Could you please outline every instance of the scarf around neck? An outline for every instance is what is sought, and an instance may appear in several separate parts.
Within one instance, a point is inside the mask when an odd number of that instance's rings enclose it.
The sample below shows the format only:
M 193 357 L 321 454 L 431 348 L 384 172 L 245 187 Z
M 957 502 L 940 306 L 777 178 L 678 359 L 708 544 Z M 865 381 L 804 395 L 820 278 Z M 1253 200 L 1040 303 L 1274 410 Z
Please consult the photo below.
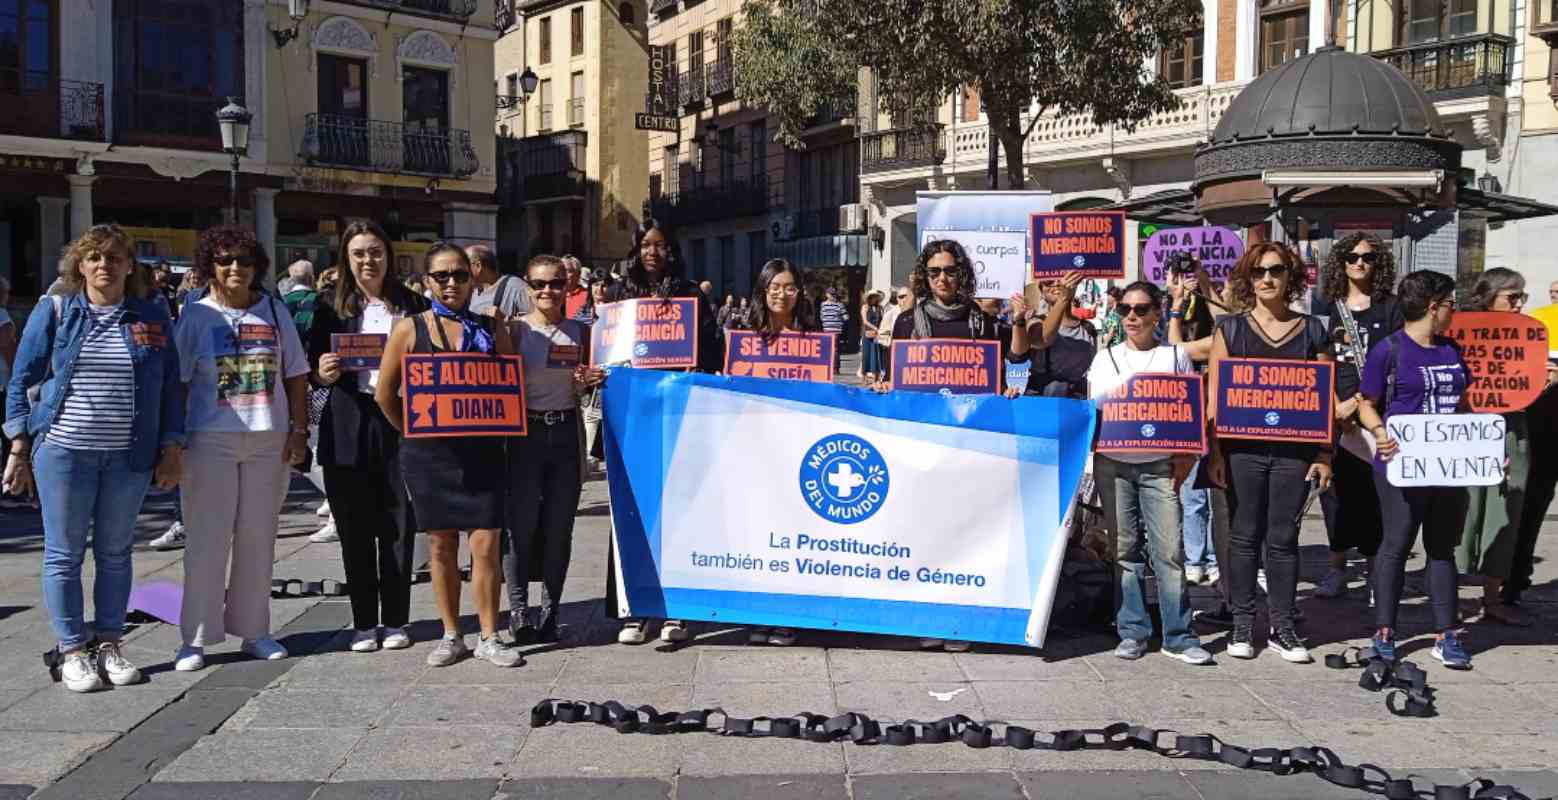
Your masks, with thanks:
M 479 352 L 490 355 L 496 350 L 492 336 L 482 324 L 481 319 L 467 309 L 451 310 L 436 299 L 432 299 L 432 310 L 436 316 L 454 320 L 460 322 L 463 332 L 461 352 Z
M 916 339 L 934 338 L 931 325 L 932 321 L 941 322 L 951 322 L 965 320 L 970 320 L 970 335 L 973 339 L 972 308 L 970 304 L 964 303 L 944 305 L 930 296 L 916 302 L 913 311 L 913 334 Z

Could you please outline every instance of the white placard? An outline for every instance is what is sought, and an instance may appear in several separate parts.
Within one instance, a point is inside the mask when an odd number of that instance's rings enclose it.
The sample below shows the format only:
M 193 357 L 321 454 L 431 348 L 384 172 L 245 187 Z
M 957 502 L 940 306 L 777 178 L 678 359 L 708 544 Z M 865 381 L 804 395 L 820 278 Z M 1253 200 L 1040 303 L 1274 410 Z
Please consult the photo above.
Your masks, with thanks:
M 1392 416 L 1386 422 L 1388 433 L 1399 444 L 1399 451 L 1387 465 L 1387 477 L 1391 485 L 1401 487 L 1451 486 L 1493 486 L 1504 481 L 1506 423 L 1503 417 L 1496 414 L 1413 414 Z
M 964 247 L 973 265 L 977 283 L 975 298 L 994 298 L 1004 300 L 1023 291 L 1027 272 L 1026 233 L 1003 231 L 939 231 L 922 231 L 921 247 L 931 241 L 942 239 L 954 239 Z

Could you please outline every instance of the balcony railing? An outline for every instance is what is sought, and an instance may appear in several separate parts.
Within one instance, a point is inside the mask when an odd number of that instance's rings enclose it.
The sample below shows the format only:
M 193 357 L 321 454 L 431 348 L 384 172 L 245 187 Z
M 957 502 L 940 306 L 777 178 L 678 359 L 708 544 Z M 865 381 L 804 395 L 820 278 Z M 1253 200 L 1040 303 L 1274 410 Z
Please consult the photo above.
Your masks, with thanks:
M 47 138 L 59 138 L 86 141 L 105 141 L 103 84 L 50 78 L 47 74 L 14 70 L 0 70 L 0 107 L 14 110 L 0 116 L 0 134 Z
M 862 173 L 879 172 L 942 164 L 946 156 L 946 150 L 942 143 L 941 126 L 930 128 L 914 128 L 879 131 L 861 136 L 861 154 L 860 169 Z
M 425 16 L 446 18 L 463 21 L 468 19 L 477 11 L 478 0 L 344 0 L 350 4 L 397 11 Z
M 399 123 L 327 114 L 310 113 L 306 117 L 302 153 L 303 158 L 312 165 L 349 168 L 391 174 L 414 174 L 465 178 L 475 173 L 480 166 L 468 131 L 455 129 L 439 130 L 422 130 Z
M 581 127 L 585 125 L 585 102 L 584 98 L 573 98 L 569 100 L 568 109 L 568 123 L 570 127 Z
M 1501 94 L 1509 83 L 1514 39 L 1498 34 L 1486 33 L 1477 35 L 1374 52 L 1372 55 L 1398 68 L 1435 100 L 1455 99 L 1490 94 Z
M 161 92 L 127 88 L 114 91 L 114 142 L 123 144 L 174 147 L 183 149 L 220 150 L 221 142 L 215 113 L 228 102 L 225 97 L 199 96 L 176 92 Z
M 857 117 L 857 96 L 852 93 L 847 96 L 833 99 L 824 103 L 807 123 L 807 130 L 843 123 Z
M 529 137 L 519 141 L 521 182 L 521 202 L 572 197 L 585 198 L 587 189 L 585 168 L 587 141 L 587 135 L 584 131 L 571 130 Z
M 734 78 L 733 61 L 727 58 L 708 64 L 706 71 L 706 84 L 707 96 L 711 98 L 721 98 L 734 93 Z
M 500 32 L 506 31 L 517 22 L 517 12 L 515 6 L 519 0 L 495 0 L 494 23 L 496 29 Z
M 767 176 L 752 179 L 733 179 L 728 185 L 710 188 L 686 188 L 674 193 L 663 194 L 651 200 L 651 214 L 657 218 L 674 221 L 678 225 L 752 216 L 766 213 L 769 205 Z
M 689 107 L 701 105 L 704 100 L 705 79 L 702 67 L 698 66 L 686 72 L 680 73 L 678 80 L 678 93 L 679 105 L 683 107 Z

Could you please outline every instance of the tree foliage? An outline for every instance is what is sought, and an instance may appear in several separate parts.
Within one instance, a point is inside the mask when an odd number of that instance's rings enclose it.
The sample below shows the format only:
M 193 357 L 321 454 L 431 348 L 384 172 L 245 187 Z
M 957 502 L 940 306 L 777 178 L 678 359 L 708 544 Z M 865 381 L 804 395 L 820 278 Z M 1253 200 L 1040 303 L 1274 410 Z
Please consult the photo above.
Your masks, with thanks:
M 1201 0 L 746 0 L 746 22 L 734 42 L 738 98 L 767 107 L 781 141 L 795 147 L 808 119 L 831 97 L 853 90 L 859 66 L 873 69 L 879 101 L 890 110 L 925 120 L 943 100 L 963 85 L 977 85 L 991 130 L 1005 150 L 1010 185 L 1022 186 L 1022 145 L 1042 113 L 1089 114 L 1095 123 L 1131 126 L 1152 114 L 1174 108 L 1178 100 L 1165 82 L 1146 67 L 1163 49 L 1183 42 L 1186 31 L 1200 24 Z

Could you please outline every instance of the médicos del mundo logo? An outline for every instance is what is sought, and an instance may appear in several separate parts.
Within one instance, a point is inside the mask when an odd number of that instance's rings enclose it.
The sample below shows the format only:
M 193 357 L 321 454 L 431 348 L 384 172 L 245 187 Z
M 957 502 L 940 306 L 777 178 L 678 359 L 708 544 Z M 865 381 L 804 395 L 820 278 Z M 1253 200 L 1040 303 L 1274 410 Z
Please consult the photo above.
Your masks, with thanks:
M 888 493 L 890 482 L 887 463 L 875 446 L 857 436 L 839 433 L 826 436 L 807 449 L 800 464 L 799 481 L 802 497 L 813 512 L 826 521 L 842 524 L 855 524 L 870 518 L 882 507 Z

